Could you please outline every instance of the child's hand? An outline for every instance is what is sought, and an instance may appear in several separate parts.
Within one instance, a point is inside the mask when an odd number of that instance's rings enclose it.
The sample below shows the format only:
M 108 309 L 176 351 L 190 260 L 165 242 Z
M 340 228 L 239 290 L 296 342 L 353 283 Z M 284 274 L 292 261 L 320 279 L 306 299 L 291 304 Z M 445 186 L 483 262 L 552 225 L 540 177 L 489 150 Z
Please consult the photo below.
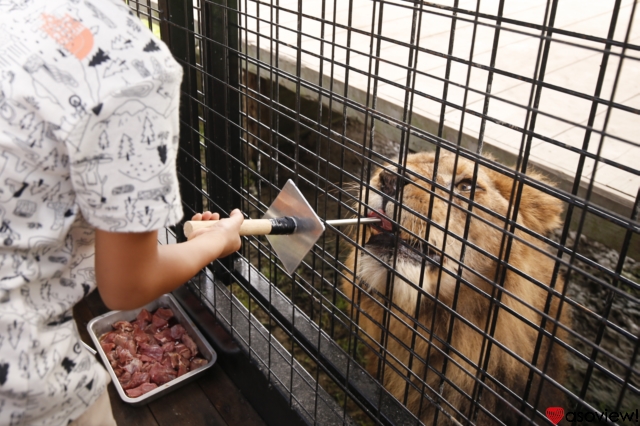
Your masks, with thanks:
M 220 219 L 219 213 L 204 212 L 195 214 L 191 219 L 195 221 L 202 220 L 218 220 L 216 224 L 210 227 L 200 229 L 194 232 L 189 239 L 192 240 L 201 236 L 210 239 L 211 243 L 217 246 L 221 249 L 221 253 L 218 257 L 225 257 L 241 248 L 241 240 L 239 235 L 240 227 L 244 220 L 244 217 L 240 210 L 236 209 L 230 213 L 230 217 L 226 219 Z
M 220 220 L 220 216 L 219 213 L 214 213 L 207 211 L 202 213 L 198 213 L 193 216 L 191 220 L 196 221 L 205 220 L 203 221 L 210 220 Z
M 187 281 L 206 265 L 219 258 L 227 256 L 241 248 L 240 228 L 245 217 L 238 209 L 232 211 L 228 219 L 220 219 L 220 214 L 207 212 L 195 215 L 192 220 L 219 220 L 210 227 L 197 230 L 189 241 L 178 244 L 158 245 L 158 231 L 134 233 L 122 233 L 103 231 L 96 228 L 96 243 L 95 266 L 97 283 L 101 296 L 109 308 L 120 310 L 130 310 L 144 305 L 160 296 L 173 290 Z

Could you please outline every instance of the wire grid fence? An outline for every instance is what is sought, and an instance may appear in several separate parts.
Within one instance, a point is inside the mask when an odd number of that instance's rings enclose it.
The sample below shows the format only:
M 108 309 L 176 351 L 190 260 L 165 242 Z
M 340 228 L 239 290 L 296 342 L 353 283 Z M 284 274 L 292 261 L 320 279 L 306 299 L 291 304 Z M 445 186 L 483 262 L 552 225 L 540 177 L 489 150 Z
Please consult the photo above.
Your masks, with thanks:
M 190 284 L 306 422 L 317 424 L 549 424 L 563 408 L 566 423 L 611 423 L 624 417 L 636 422 L 640 406 L 639 301 L 640 250 L 638 132 L 633 130 L 640 110 L 637 76 L 639 56 L 636 1 L 600 1 L 591 16 L 582 2 L 487 0 L 427 2 L 394 1 L 160 0 L 158 4 L 141 1 L 128 3 L 166 41 L 184 68 L 179 171 L 186 215 L 205 209 L 225 213 L 239 206 L 249 218 L 260 218 L 288 179 L 293 179 L 321 218 L 376 216 L 385 219 L 378 227 L 329 228 L 293 275 L 286 274 L 265 238 L 245 237 L 239 256 L 219 261 Z M 529 43 L 530 67 L 516 67 L 521 59 L 505 40 Z M 579 65 L 563 80 L 553 73 L 574 61 Z M 609 187 L 597 180 L 609 172 Z M 575 25 L 567 22 L 567 14 L 577 16 Z M 586 53 L 588 62 L 573 58 Z

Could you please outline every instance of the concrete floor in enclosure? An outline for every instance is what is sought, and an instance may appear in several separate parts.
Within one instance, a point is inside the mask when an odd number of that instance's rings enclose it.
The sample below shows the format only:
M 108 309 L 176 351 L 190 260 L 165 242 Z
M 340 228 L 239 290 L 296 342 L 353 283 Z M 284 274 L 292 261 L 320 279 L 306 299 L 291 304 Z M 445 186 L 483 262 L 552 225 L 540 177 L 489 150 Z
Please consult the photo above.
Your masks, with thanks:
M 458 13 L 455 32 L 451 32 L 452 13 L 445 9 L 424 6 L 418 44 L 429 52 L 418 53 L 416 67 L 422 74 L 416 76 L 415 83 L 407 77 L 413 17 L 410 3 L 397 0 L 385 1 L 381 13 L 379 1 L 359 0 L 334 2 L 279 0 L 279 10 L 265 1 L 258 10 L 255 1 L 241 2 L 241 50 L 296 77 L 298 56 L 300 61 L 300 76 L 311 84 L 319 85 L 360 104 L 372 106 L 373 86 L 377 84 L 375 110 L 401 121 L 408 87 L 415 86 L 411 125 L 438 135 L 447 66 L 450 39 L 453 35 L 450 66 L 442 137 L 456 143 L 460 131 L 463 146 L 475 149 L 483 120 L 467 111 L 483 113 L 489 71 L 469 66 L 459 60 L 490 66 L 495 34 L 495 21 L 480 17 L 473 44 L 474 14 Z M 537 137 L 532 138 L 530 161 L 569 187 L 575 178 L 580 155 L 569 148 L 582 149 L 592 101 L 584 98 L 594 96 L 603 57 L 604 43 L 555 33 L 549 50 L 544 81 L 548 86 L 542 89 L 534 131 L 538 135 L 567 145 L 559 146 Z M 632 111 L 612 107 L 605 129 L 608 105 L 598 104 L 588 151 L 595 154 L 602 140 L 601 156 L 616 163 L 611 165 L 586 159 L 581 179 L 584 189 L 595 171 L 594 193 L 603 200 L 596 203 L 628 217 L 640 187 L 640 59 L 640 51 L 628 48 L 620 65 L 621 47 L 613 46 L 609 57 L 599 97 L 611 100 L 616 74 L 621 73 L 612 100 Z M 544 20 L 547 0 L 505 1 L 503 15 L 506 19 L 499 34 L 495 68 L 510 74 L 494 73 L 487 115 L 516 128 L 524 128 L 528 103 L 535 85 L 519 78 L 533 78 L 540 45 L 540 31 L 523 25 L 527 23 L 540 25 Z M 607 39 L 615 0 L 562 0 L 558 6 L 554 27 L 570 32 Z M 487 120 L 484 132 L 484 148 L 506 161 L 516 159 L 523 139 L 520 131 Z M 622 0 L 613 39 L 623 43 L 629 24 L 633 0 Z M 640 8 L 637 8 L 628 41 L 636 47 L 640 42 Z M 479 13 L 497 15 L 499 0 L 482 0 Z M 400 130 L 376 121 L 376 131 L 399 140 Z M 371 34 L 380 34 L 379 63 L 370 60 L 371 42 L 375 53 L 377 40 Z M 410 147 L 415 150 L 429 149 L 428 143 L 411 136 Z M 459 8 L 475 11 L 476 0 L 459 0 Z M 279 78 L 281 84 L 295 89 L 295 79 Z M 317 92 L 302 87 L 301 94 L 317 98 Z M 259 76 L 269 78 L 269 68 L 261 67 Z M 359 118 L 363 115 L 350 107 L 347 114 Z M 377 67 L 378 82 L 368 76 Z M 254 64 L 243 64 L 252 72 L 258 72 Z M 452 5 L 454 0 L 443 0 L 437 4 Z M 313 17 L 322 17 L 323 2 L 325 24 Z M 342 105 L 334 99 L 332 104 L 342 111 Z M 635 173 L 623 170 L 617 164 L 633 169 Z M 326 105 L 330 98 L 322 97 Z

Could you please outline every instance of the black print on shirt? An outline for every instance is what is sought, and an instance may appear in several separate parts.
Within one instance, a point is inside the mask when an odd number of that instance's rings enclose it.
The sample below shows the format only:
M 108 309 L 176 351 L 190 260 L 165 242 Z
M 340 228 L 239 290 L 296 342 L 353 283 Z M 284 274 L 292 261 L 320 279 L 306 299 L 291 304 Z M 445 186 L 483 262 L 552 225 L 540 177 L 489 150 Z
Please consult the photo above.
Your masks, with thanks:
M 181 214 L 174 162 L 177 150 L 179 87 L 182 71 L 161 42 L 129 15 L 127 7 L 118 0 L 31 0 L 13 4 L 0 0 L 0 205 L 0 407 L 0 424 L 66 425 L 105 390 L 105 377 L 95 360 L 80 344 L 69 309 L 95 288 L 94 227 L 120 232 L 142 232 L 178 222 Z M 30 386 L 22 389 L 26 379 Z
M 148 52 L 152 52 L 160 50 L 160 49 L 153 39 L 146 44 L 143 50 L 143 51 Z
M 7 377 L 9 368 L 9 364 L 7 363 L 0 363 L 0 386 L 5 384 Z
M 95 55 L 94 55 L 89 63 L 90 68 L 91 67 L 95 67 L 106 62 L 110 59 L 109 55 L 104 52 L 101 48 L 99 48 Z

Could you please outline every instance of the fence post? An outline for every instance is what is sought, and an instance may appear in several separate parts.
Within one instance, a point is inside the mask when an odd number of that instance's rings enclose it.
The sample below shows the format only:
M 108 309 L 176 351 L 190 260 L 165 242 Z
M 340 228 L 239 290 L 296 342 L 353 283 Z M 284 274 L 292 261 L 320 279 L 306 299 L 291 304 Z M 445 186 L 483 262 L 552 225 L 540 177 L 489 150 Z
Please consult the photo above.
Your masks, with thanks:
M 200 161 L 200 137 L 199 126 L 200 108 L 197 101 L 198 95 L 197 73 L 195 67 L 198 53 L 194 41 L 194 27 L 193 4 L 192 0 L 159 0 L 158 4 L 161 11 L 161 37 L 170 49 L 175 59 L 183 66 L 184 74 L 181 88 L 180 111 L 180 146 L 178 156 L 177 165 L 182 201 L 185 212 L 185 218 L 190 218 L 192 214 L 203 210 L 202 181 L 202 175 Z M 174 228 L 178 241 L 186 240 L 182 231 L 182 225 Z
M 202 29 L 204 37 L 203 65 L 207 72 L 204 77 L 203 87 L 206 110 L 204 115 L 205 119 L 204 133 L 207 147 L 205 160 L 207 168 L 213 173 L 207 173 L 207 188 L 211 203 L 210 209 L 226 213 L 236 208 L 241 208 L 242 198 L 240 194 L 242 173 L 241 164 L 243 164 L 239 126 L 240 122 L 238 42 L 238 25 L 237 0 L 214 0 L 203 4 L 202 13 L 203 18 Z M 234 256 L 230 256 L 216 263 L 216 276 L 225 282 L 229 281 L 228 273 L 233 269 Z

